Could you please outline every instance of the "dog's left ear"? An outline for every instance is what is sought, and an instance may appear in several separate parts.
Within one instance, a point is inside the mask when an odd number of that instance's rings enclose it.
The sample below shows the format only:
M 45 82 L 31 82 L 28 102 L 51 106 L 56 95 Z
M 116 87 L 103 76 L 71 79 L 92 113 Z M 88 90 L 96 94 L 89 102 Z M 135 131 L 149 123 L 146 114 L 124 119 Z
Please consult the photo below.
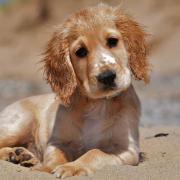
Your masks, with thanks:
M 145 39 L 147 35 L 144 31 L 142 27 L 135 21 L 131 18 L 126 15 L 120 13 L 120 12 L 117 8 L 116 13 L 116 18 L 115 23 L 121 34 L 127 50 L 129 54 L 129 65 L 133 74 L 135 78 L 135 79 L 142 80 L 147 83 L 149 82 L 149 77 L 150 67 L 149 63 L 147 59 L 148 53 L 148 49 L 146 41 L 146 39 Z

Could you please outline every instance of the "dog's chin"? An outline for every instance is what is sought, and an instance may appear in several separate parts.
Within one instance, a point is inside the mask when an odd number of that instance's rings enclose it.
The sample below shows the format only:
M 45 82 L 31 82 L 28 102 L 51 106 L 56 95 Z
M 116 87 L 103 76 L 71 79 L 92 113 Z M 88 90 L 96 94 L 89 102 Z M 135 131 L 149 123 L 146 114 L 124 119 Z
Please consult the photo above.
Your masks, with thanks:
M 125 91 L 128 87 L 124 87 L 126 88 L 106 88 L 100 89 L 95 92 L 85 92 L 85 94 L 88 98 L 93 99 L 101 99 L 105 98 L 109 99 L 117 96 L 121 94 L 121 92 Z

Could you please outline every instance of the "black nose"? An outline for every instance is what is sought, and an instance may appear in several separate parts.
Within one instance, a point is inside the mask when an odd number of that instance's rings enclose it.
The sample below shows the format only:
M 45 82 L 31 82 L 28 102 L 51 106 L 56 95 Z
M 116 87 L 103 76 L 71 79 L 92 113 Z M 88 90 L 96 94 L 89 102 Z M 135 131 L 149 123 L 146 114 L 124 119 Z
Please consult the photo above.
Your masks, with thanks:
M 98 81 L 106 86 L 111 87 L 115 86 L 115 85 L 114 81 L 116 77 L 116 73 L 112 71 L 106 71 L 98 75 L 98 78 L 97 76 Z

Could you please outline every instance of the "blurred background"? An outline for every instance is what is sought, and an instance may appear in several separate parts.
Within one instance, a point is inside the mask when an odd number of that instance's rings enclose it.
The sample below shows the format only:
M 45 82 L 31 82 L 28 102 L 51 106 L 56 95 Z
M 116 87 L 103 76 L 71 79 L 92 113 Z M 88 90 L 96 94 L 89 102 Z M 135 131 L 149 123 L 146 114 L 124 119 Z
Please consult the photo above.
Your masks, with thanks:
M 167 125 L 180 125 L 180 0 L 103 0 L 100 1 L 96 0 L 0 0 L 0 111 L 7 105 L 17 100 L 28 96 L 45 93 L 51 91 L 49 87 L 43 79 L 42 70 L 41 71 L 42 64 L 38 62 L 42 59 L 41 54 L 47 41 L 51 35 L 54 26 L 62 22 L 68 15 L 81 8 L 95 5 L 99 2 L 103 2 L 116 6 L 120 3 L 125 11 L 134 16 L 139 22 L 145 26 L 146 30 L 150 34 L 148 41 L 150 48 L 150 60 L 153 67 L 150 84 L 144 85 L 143 83 L 135 82 L 138 94 L 142 102 L 142 113 L 141 126 L 149 126 L 162 124 Z

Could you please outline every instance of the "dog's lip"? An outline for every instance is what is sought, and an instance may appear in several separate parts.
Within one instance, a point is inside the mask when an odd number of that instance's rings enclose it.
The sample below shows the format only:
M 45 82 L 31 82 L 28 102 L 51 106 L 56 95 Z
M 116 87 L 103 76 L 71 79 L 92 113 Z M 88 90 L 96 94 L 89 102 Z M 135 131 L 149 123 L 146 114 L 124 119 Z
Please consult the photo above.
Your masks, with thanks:
M 110 86 L 103 86 L 102 89 L 106 91 L 110 91 L 115 90 L 117 89 L 117 85 L 113 82 Z

